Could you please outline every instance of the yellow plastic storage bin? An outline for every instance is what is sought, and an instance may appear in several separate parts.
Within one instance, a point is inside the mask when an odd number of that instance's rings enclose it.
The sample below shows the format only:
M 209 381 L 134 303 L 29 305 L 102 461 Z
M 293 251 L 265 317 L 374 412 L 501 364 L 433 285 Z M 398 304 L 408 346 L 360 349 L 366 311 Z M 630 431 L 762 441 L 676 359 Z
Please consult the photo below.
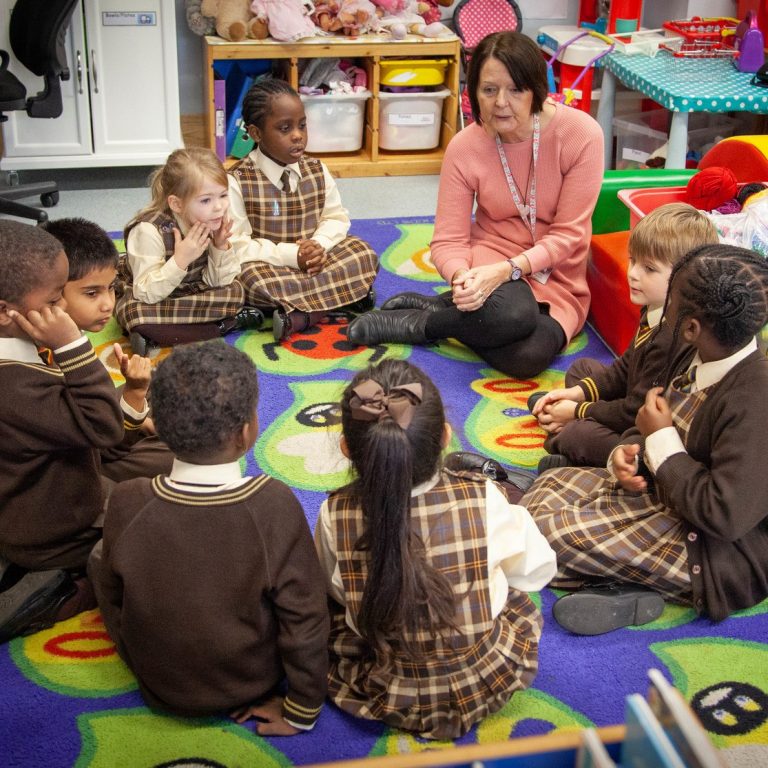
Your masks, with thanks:
M 446 68 L 448 64 L 448 59 L 408 59 L 404 60 L 382 59 L 380 63 L 380 81 L 383 86 L 429 86 L 442 85 L 444 81 Z

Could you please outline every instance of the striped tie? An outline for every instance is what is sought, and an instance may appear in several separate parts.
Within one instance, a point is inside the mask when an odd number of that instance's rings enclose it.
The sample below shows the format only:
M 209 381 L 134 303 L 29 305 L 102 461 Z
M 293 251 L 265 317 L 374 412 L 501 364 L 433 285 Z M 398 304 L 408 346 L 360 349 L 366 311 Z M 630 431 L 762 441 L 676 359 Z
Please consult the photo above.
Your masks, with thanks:
M 290 171 L 286 169 L 283 172 L 281 176 L 282 190 L 285 192 L 291 192 L 290 181 Z
M 680 391 L 686 393 L 691 393 L 692 387 L 696 380 L 696 374 L 697 366 L 693 366 L 685 373 L 680 376 Z

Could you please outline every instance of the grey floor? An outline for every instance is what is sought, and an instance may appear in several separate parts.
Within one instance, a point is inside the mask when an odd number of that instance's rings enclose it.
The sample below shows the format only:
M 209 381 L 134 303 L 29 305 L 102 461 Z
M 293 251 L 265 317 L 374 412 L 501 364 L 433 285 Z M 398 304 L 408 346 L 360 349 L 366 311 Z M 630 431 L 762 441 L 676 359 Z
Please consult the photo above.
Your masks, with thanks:
M 55 180 L 59 184 L 60 196 L 58 204 L 46 210 L 50 219 L 77 216 L 94 221 L 108 231 L 121 231 L 130 218 L 150 201 L 147 181 L 152 168 L 127 168 L 41 172 L 19 172 L 21 183 L 42 180 Z M 341 198 L 352 219 L 434 215 L 437 195 L 438 175 L 421 176 L 366 177 L 338 179 Z M 39 198 L 29 198 L 18 201 L 39 206 Z

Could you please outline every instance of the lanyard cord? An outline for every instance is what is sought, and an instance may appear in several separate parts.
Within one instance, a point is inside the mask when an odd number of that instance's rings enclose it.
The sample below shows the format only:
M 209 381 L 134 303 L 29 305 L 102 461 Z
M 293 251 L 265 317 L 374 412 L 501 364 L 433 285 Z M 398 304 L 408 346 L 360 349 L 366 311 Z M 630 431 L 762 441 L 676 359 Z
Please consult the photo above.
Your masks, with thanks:
M 526 224 L 531 233 L 533 242 L 535 242 L 536 216 L 536 171 L 539 151 L 540 131 L 540 122 L 539 115 L 535 114 L 533 120 L 532 160 L 533 170 L 533 177 L 530 187 L 530 193 L 528 206 L 522 201 L 507 161 L 500 136 L 497 134 L 495 138 L 497 149 L 505 175 L 513 200 L 522 219 Z

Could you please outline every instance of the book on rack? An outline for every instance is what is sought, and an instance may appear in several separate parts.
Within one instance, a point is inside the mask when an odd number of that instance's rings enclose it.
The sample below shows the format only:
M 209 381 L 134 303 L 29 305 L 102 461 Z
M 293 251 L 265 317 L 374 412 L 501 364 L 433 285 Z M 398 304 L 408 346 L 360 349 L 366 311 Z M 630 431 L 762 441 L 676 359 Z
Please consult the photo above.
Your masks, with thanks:
M 648 669 L 648 675 L 650 683 L 647 698 L 652 711 L 688 768 L 724 768 L 726 764 L 712 743 L 706 731 L 700 723 L 679 690 L 670 683 L 658 669 Z
M 587 728 L 582 731 L 581 735 L 582 739 L 576 757 L 575 768 L 617 768 L 616 764 L 609 754 L 605 746 L 602 742 L 597 732 L 594 728 Z
M 685 764 L 652 711 L 649 704 L 641 694 L 632 694 L 626 697 L 625 706 L 626 735 L 622 745 L 620 765 L 624 768 L 686 768 Z

